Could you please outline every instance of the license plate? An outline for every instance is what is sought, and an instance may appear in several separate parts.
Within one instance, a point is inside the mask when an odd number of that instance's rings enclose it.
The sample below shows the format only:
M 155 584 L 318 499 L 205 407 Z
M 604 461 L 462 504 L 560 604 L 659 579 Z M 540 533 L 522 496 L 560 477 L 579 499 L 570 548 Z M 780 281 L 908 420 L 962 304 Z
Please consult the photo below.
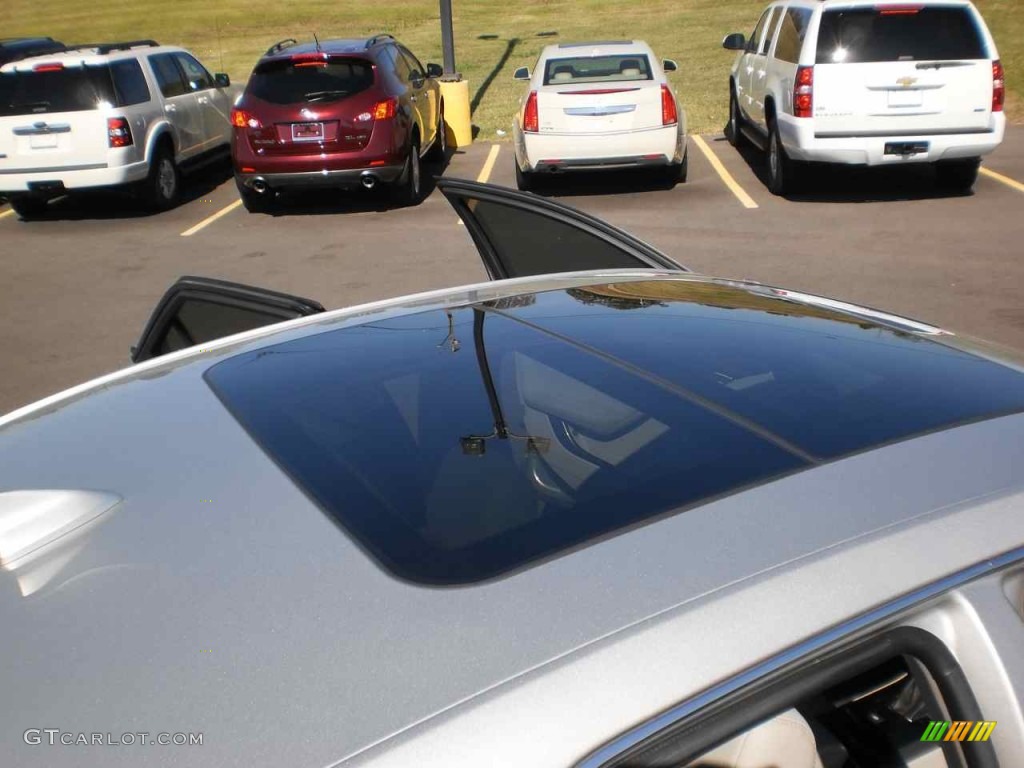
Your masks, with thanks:
M 315 122 L 317 123 L 298 123 L 292 125 L 292 135 L 293 141 L 319 141 L 323 139 L 323 123 Z
M 887 142 L 884 147 L 884 155 L 891 155 L 908 156 L 912 155 L 927 153 L 929 149 L 929 142 Z
M 888 90 L 888 106 L 893 108 L 910 107 L 918 107 L 922 106 L 923 100 L 923 92 L 920 90 Z
M 58 138 L 57 134 L 39 134 L 30 137 L 30 147 L 33 149 L 39 149 L 54 148 L 58 146 Z

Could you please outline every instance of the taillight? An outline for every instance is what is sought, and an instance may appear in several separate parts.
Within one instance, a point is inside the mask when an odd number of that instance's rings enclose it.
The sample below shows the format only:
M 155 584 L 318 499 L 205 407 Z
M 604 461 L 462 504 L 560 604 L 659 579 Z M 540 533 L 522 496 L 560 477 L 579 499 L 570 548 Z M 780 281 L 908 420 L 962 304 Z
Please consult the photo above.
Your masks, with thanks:
M 63 63 L 58 62 L 54 63 L 38 64 L 33 67 L 33 72 L 45 72 L 62 71 L 64 67 Z
M 108 141 L 109 147 L 114 148 L 125 147 L 133 145 L 133 138 L 129 123 L 127 119 L 122 117 L 107 118 L 108 136 Z
M 539 123 L 538 100 L 536 91 L 531 91 L 527 99 L 524 110 L 522 128 L 524 132 L 539 132 Z
M 234 127 L 256 129 L 262 127 L 261 122 L 252 114 L 242 109 L 232 108 L 230 117 L 231 123 Z
M 1003 111 L 1005 96 L 1005 86 L 1004 69 L 999 59 L 995 60 L 992 65 L 993 83 L 992 108 L 992 112 L 999 112 Z
M 813 66 L 800 66 L 797 71 L 794 88 L 793 105 L 793 115 L 798 118 L 810 118 L 813 114 Z
M 328 64 L 328 55 L 325 53 L 313 53 L 311 54 L 302 54 L 293 56 L 289 59 L 293 67 L 326 67 Z
M 663 125 L 671 125 L 677 123 L 678 119 L 676 104 L 674 99 L 667 85 L 662 84 L 661 89 L 662 121 Z
M 397 107 L 397 99 L 391 98 L 376 103 L 373 108 L 371 113 L 374 120 L 381 120 L 393 118 L 395 116 Z

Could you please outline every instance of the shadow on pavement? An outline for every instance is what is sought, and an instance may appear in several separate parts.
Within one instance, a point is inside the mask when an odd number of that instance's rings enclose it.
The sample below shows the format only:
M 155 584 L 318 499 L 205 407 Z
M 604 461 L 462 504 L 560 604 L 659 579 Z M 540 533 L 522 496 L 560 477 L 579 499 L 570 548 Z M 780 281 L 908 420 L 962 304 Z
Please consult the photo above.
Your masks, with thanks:
M 936 199 L 967 196 L 971 194 L 951 190 L 939 185 L 933 168 L 928 163 L 908 163 L 901 167 L 874 167 L 834 165 L 811 163 L 802 166 L 797 189 L 792 193 L 785 195 L 785 199 L 796 202 L 821 203 L 868 203 Z M 737 152 L 762 184 L 767 188 L 767 166 L 765 153 L 747 142 L 738 148 L 731 147 L 723 135 L 713 138 L 717 151 L 724 153 Z
M 575 172 L 551 174 L 542 174 L 535 176 L 531 191 L 543 196 L 556 198 L 563 197 L 615 195 L 630 195 L 643 192 L 667 191 L 673 189 L 679 182 L 669 181 L 662 169 L 630 169 L 628 170 Z

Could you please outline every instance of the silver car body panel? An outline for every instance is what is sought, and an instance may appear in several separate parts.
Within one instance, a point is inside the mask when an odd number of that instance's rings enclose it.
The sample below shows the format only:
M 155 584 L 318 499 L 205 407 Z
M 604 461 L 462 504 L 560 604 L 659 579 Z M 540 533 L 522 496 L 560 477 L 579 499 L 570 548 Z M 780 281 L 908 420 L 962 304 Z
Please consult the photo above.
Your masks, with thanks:
M 25 596 L 14 572 L 0 569 L 0 614 L 8 663 L 0 667 L 0 764 L 5 766 L 254 765 L 535 766 L 572 764 L 617 735 L 696 694 L 833 626 L 1024 543 L 1024 415 L 1008 416 L 941 431 L 859 454 L 732 495 L 575 551 L 510 577 L 467 588 L 428 588 L 401 582 L 384 572 L 257 447 L 201 378 L 208 367 L 237 352 L 373 318 L 569 286 L 652 277 L 650 270 L 523 279 L 423 295 L 304 318 L 154 360 L 63 393 L 0 419 L 0 491 L 51 490 L 96 492 L 121 498 L 76 539 L 74 550 Z M 55 747 L 26 745 L 22 733 L 32 727 L 76 733 L 203 732 L 202 747 Z M 1019 695 L 1008 672 L 977 693 L 988 718 L 1020 724 Z M 957 651 L 980 609 L 959 593 L 949 596 L 939 629 Z M 993 657 L 1021 672 L 1021 644 L 1009 647 L 1010 618 L 1002 617 L 1004 636 L 979 644 L 977 666 L 991 670 Z M 710 279 L 665 272 L 666 279 Z

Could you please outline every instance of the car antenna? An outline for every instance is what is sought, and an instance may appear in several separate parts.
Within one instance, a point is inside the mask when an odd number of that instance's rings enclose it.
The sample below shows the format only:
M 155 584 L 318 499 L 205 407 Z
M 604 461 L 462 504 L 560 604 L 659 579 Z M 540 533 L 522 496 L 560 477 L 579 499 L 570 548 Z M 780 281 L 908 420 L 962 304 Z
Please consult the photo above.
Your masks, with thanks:
M 316 46 L 316 50 L 318 53 L 321 52 L 321 47 L 319 41 L 315 32 L 313 34 Z

